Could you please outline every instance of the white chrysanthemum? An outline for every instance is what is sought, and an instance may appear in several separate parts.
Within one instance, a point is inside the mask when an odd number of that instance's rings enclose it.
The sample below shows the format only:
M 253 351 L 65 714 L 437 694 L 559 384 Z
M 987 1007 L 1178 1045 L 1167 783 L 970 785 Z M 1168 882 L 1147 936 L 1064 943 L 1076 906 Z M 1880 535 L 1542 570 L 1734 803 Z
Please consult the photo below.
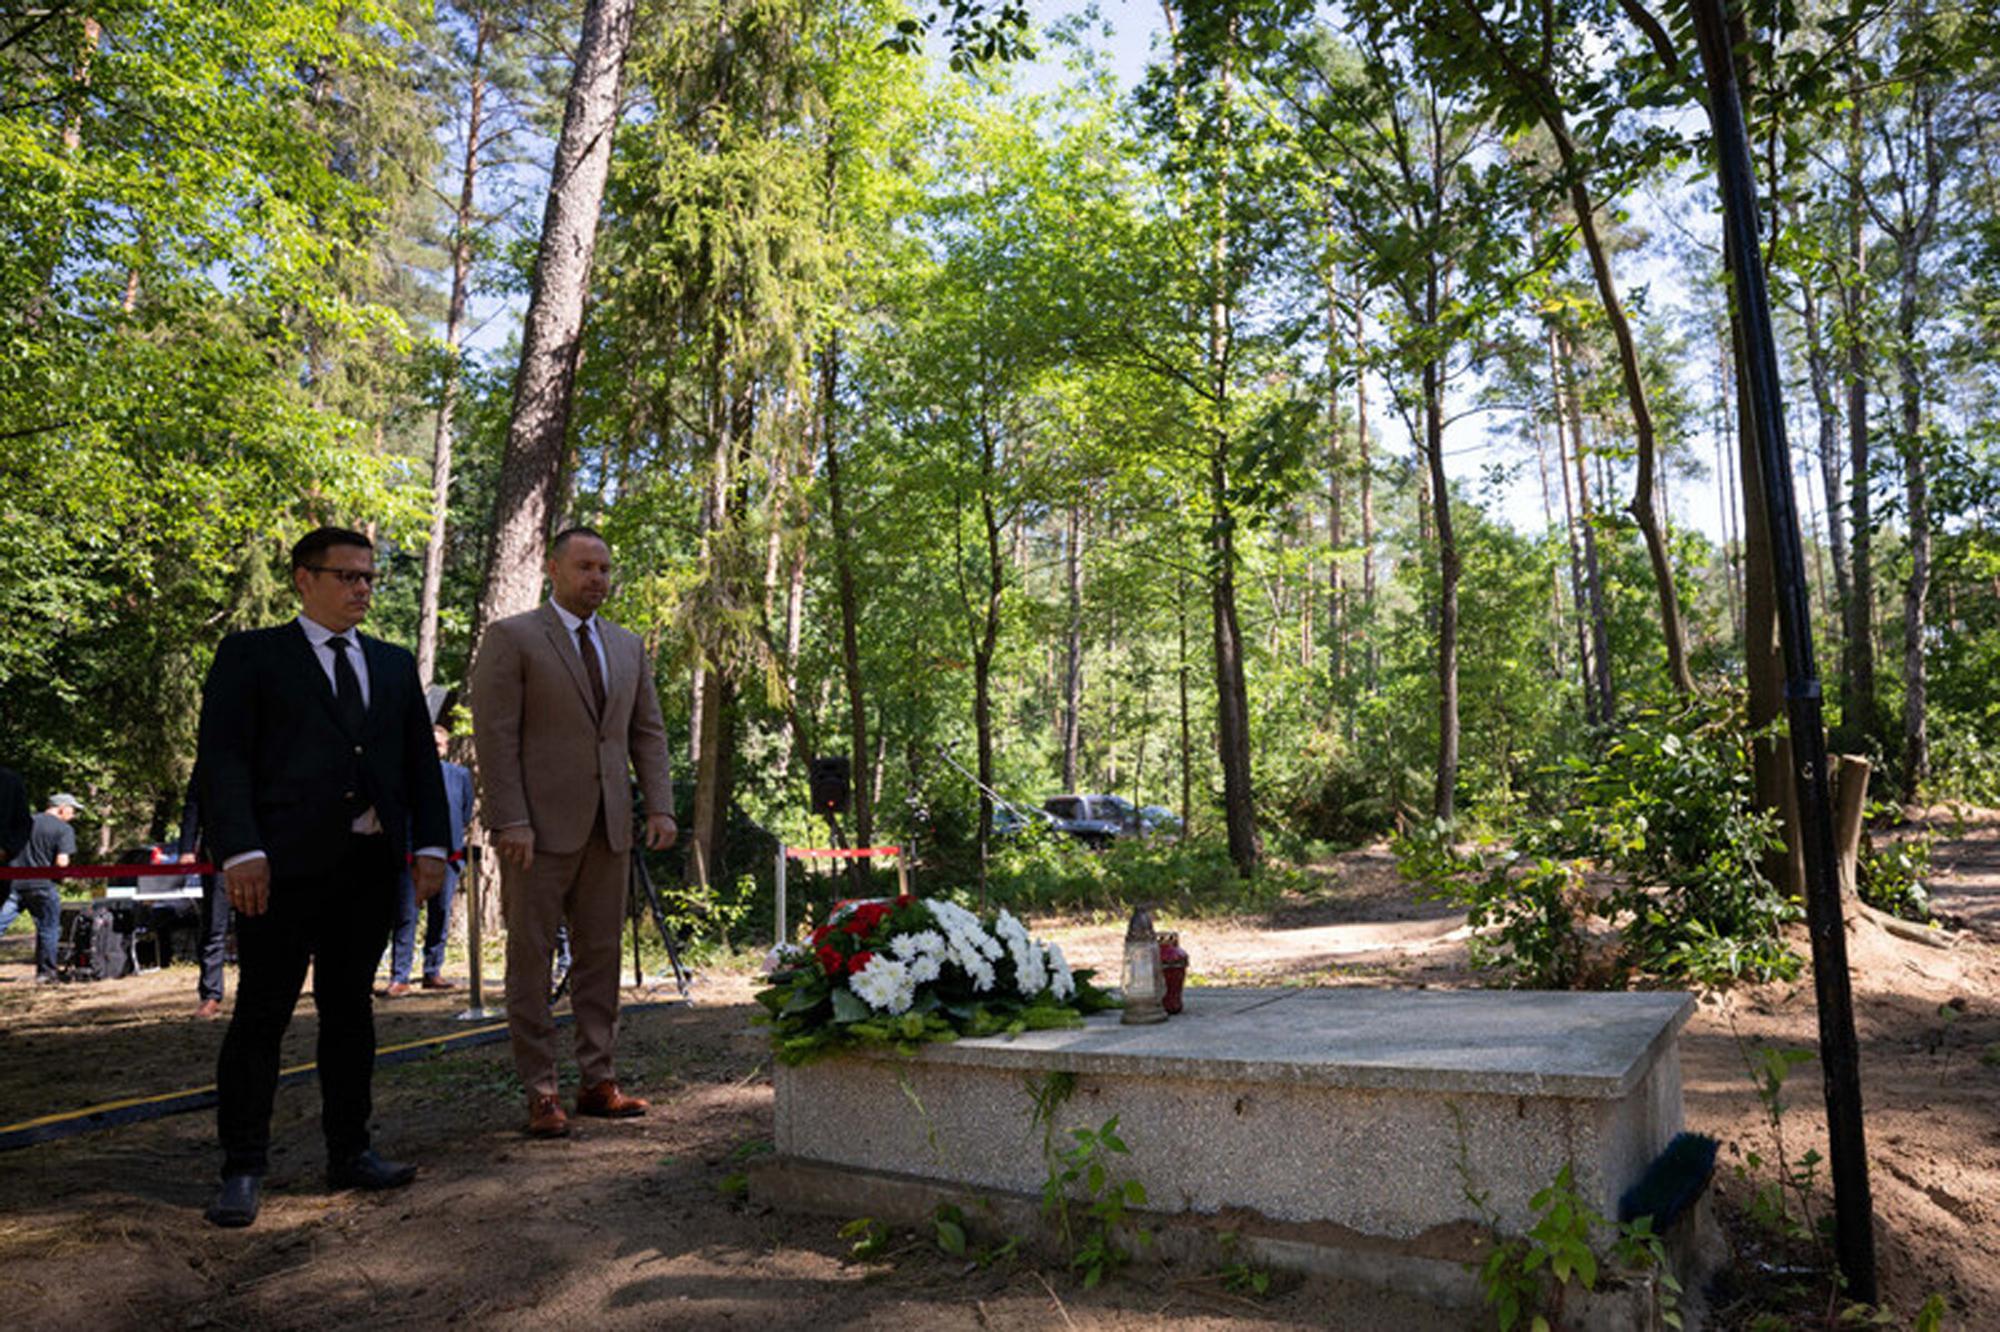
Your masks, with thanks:
M 968 958 L 956 959 L 971 981 L 976 992 L 985 992 L 991 990 L 997 981 L 993 965 L 983 957 L 975 953 Z
M 776 945 L 767 953 L 763 961 L 763 970 L 766 975 L 772 975 L 800 964 L 812 956 L 811 950 L 795 943 L 785 942 Z
M 1030 935 L 1023 924 L 1003 908 L 996 919 L 994 933 L 1003 941 L 1014 966 L 1017 987 L 1022 996 L 1032 998 L 1047 986 L 1047 974 L 1041 947 Z
M 942 968 L 942 957 L 934 953 L 921 953 L 905 961 L 905 966 L 913 984 L 926 984 L 939 978 Z
M 1034 942 L 1030 941 L 1014 954 L 1018 990 L 1024 998 L 1033 998 L 1048 986 L 1048 977 L 1041 949 Z
M 911 979 L 908 968 L 900 961 L 877 952 L 861 971 L 850 976 L 849 985 L 855 994 L 874 1009 L 894 1014 L 906 1013 L 914 1001 L 915 982 Z
M 919 957 L 940 957 L 948 950 L 945 938 L 935 929 L 894 936 L 890 943 L 889 950 L 894 957 L 907 962 Z
M 1046 958 L 1049 975 L 1049 986 L 1054 997 L 1060 1001 L 1066 1001 L 1074 995 L 1076 988 L 1072 971 L 1060 946 L 1056 944 L 1048 944 L 1046 951 Z

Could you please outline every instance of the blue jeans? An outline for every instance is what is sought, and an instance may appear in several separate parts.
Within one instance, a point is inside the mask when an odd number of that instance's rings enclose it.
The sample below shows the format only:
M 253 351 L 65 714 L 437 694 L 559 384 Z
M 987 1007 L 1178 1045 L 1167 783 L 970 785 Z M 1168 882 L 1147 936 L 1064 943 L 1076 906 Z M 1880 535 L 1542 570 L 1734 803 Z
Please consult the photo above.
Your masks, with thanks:
M 35 967 L 38 978 L 53 979 L 57 976 L 57 954 L 60 932 L 60 892 L 54 885 L 15 882 L 8 885 L 11 890 L 0 904 L 0 933 L 4 933 L 24 908 L 36 923 Z
M 397 910 L 390 951 L 390 978 L 392 983 L 409 983 L 415 946 L 418 909 L 412 877 L 406 868 L 399 879 Z M 451 907 L 459 874 L 456 866 L 447 868 L 442 889 L 425 904 L 425 929 L 422 976 L 429 977 L 441 975 L 444 965 Z
M 202 1000 L 222 1000 L 224 996 L 224 970 L 228 935 L 231 923 L 231 910 L 222 875 L 202 875 L 204 894 L 203 926 L 197 996 Z

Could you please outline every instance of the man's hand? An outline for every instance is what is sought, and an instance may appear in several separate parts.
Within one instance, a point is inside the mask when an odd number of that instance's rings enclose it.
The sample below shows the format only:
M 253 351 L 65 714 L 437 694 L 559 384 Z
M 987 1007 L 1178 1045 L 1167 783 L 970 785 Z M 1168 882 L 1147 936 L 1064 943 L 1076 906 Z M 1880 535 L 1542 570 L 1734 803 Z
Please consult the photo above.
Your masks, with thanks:
M 523 870 L 531 867 L 534 851 L 534 837 L 531 824 L 499 830 L 494 835 L 494 844 L 496 852 L 504 864 Z
M 224 872 L 225 886 L 232 909 L 247 916 L 263 915 L 268 906 L 269 898 L 270 866 L 268 857 L 258 856 L 227 867 Z
M 648 813 L 646 824 L 646 845 L 649 850 L 660 851 L 670 848 L 677 841 L 678 829 L 676 821 L 670 813 Z
M 188 863 L 194 863 L 196 859 L 195 854 L 191 851 L 178 853 L 177 863 L 187 864 Z
M 415 898 L 420 903 L 428 901 L 440 892 L 445 881 L 446 861 L 436 856 L 418 855 L 412 858 L 411 872 Z

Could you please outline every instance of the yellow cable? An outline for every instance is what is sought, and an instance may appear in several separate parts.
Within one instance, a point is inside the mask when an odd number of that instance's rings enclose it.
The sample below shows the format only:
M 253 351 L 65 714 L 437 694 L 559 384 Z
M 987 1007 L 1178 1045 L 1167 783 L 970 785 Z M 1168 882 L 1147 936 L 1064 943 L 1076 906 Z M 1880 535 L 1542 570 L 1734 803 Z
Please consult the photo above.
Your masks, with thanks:
M 0 1137 L 17 1132 L 104 1114 L 131 1107 L 168 1101 L 215 1091 L 217 1085 L 212 1083 L 175 1092 L 122 1099 L 68 1112 L 44 1116 L 0 1127 Z M 440 1044 L 467 1037 L 506 1029 L 506 1023 L 501 1022 L 445 1035 L 437 1035 L 378 1048 L 377 1057 L 427 1045 Z M 316 1062 L 280 1069 L 280 1078 L 316 1069 Z

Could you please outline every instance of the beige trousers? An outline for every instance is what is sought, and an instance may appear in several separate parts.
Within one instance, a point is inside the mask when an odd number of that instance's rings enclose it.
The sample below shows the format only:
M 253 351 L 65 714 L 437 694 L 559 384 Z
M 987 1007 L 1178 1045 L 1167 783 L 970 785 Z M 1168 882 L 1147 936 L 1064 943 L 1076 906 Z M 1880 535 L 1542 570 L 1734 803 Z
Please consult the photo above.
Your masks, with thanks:
M 558 855 L 537 850 L 527 871 L 502 863 L 502 899 L 506 928 L 506 1005 L 513 1053 L 521 1081 L 532 1095 L 555 1095 L 557 1090 L 556 1028 L 549 1001 L 552 957 L 558 923 L 568 919 L 572 957 L 570 992 L 576 1030 L 576 1052 L 584 1087 L 615 1078 L 614 1058 L 619 1006 L 620 935 L 626 911 L 630 853 L 610 850 L 601 816 L 588 841 L 578 851 Z

